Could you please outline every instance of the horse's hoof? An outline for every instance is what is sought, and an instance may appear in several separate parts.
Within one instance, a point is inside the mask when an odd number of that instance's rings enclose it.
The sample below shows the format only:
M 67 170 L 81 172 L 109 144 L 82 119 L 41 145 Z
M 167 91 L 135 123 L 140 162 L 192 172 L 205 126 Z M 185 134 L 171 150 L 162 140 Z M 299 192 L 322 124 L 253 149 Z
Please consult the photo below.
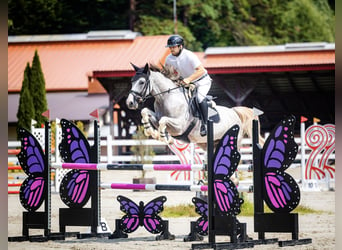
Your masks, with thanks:
M 174 144 L 174 140 L 173 137 L 170 137 L 168 141 L 168 144 Z
M 147 138 L 148 137 L 152 134 L 147 130 L 144 130 L 144 134 Z
M 151 134 L 152 138 L 157 139 L 159 139 L 159 133 L 157 131 L 153 131 Z

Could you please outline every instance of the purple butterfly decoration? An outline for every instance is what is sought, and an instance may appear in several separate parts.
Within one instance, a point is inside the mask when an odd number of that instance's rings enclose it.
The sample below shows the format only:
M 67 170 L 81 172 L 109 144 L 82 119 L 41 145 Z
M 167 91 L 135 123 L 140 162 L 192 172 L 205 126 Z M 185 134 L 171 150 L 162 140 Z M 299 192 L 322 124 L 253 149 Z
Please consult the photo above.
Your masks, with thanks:
M 158 197 L 149 202 L 144 206 L 144 203 L 141 201 L 138 205 L 134 202 L 128 198 L 123 196 L 118 196 L 117 199 L 120 204 L 120 210 L 127 214 L 121 218 L 120 229 L 125 233 L 129 233 L 133 232 L 140 226 L 144 226 L 147 231 L 153 234 L 156 234 L 164 231 L 164 224 L 161 217 L 157 214 L 163 211 L 163 205 L 167 199 L 163 196 Z
M 63 119 L 61 121 L 63 139 L 59 146 L 60 153 L 64 162 L 79 163 L 90 163 L 90 146 L 87 140 L 82 133 L 74 124 L 67 120 Z M 63 178 L 60 187 L 60 196 L 62 200 L 67 206 L 75 208 L 76 207 L 80 208 L 84 206 L 88 201 L 90 197 L 90 193 L 89 188 L 90 178 L 88 170 L 70 170 Z
M 239 126 L 235 124 L 232 128 L 227 131 L 221 140 L 217 147 L 215 152 L 213 168 L 214 174 L 214 194 L 216 203 L 219 210 L 222 214 L 235 216 L 240 213 L 240 207 L 243 201 L 239 196 L 238 190 L 235 185 L 230 179 L 230 177 L 236 170 L 240 160 L 240 154 L 237 150 L 237 138 L 239 130 Z
M 202 216 L 196 220 L 196 229 L 197 233 L 203 236 L 209 235 L 208 234 L 208 203 L 200 198 L 194 197 L 192 200 L 195 206 L 195 212 Z
M 31 212 L 36 211 L 40 207 L 46 197 L 44 195 L 46 190 L 44 177 L 46 174 L 47 169 L 45 165 L 44 154 L 42 149 L 39 143 L 35 137 L 28 131 L 26 129 L 20 128 L 18 133 L 21 141 L 21 151 L 17 156 L 21 166 L 24 171 L 28 176 L 23 182 L 20 188 L 19 197 L 20 195 L 20 201 L 23 207 L 27 210 Z
M 298 145 L 295 143 L 293 134 L 295 122 L 295 117 L 292 116 L 280 122 L 272 132 L 266 141 L 262 151 L 263 166 L 264 190 L 264 200 L 270 209 L 275 212 L 290 212 L 298 206 L 300 198 L 300 191 L 297 183 L 290 175 L 284 172 L 294 160 L 298 151 Z

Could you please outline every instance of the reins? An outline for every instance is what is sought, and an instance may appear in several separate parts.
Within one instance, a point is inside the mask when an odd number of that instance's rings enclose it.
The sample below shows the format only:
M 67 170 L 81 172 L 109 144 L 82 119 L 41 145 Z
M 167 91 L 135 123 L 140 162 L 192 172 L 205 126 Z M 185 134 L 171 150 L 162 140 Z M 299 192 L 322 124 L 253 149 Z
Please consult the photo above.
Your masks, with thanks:
M 177 86 L 153 95 L 151 93 L 151 82 L 148 75 L 147 80 L 143 89 L 140 93 L 136 91 L 132 90 L 131 89 L 129 93 L 132 93 L 138 100 L 139 98 L 139 102 L 142 103 L 146 102 L 146 100 L 150 99 L 150 98 L 165 94 L 167 94 L 174 90 L 181 88 L 183 89 L 183 93 L 185 98 L 189 105 L 190 103 L 190 99 L 191 99 L 190 95 L 187 95 L 184 90 L 186 88 L 183 86 L 179 85 Z M 150 93 L 146 94 L 148 90 L 148 92 Z
M 182 88 L 182 86 L 176 86 L 178 87 L 171 88 L 167 89 L 169 90 L 163 91 L 154 95 L 150 95 L 150 97 L 153 97 L 167 93 L 169 93 L 173 90 L 180 88 Z
M 143 102 L 144 102 L 150 98 L 161 95 L 168 93 L 169 93 L 174 90 L 181 88 L 183 88 L 183 86 L 178 86 L 173 88 L 169 88 L 169 89 L 153 95 L 150 92 L 151 92 L 151 88 L 150 79 L 147 79 L 146 83 L 142 92 L 141 90 L 141 93 L 137 92 L 131 89 L 129 93 L 131 93 L 136 96 L 140 98 L 142 103 Z M 149 89 L 149 93 L 149 94 L 146 95 L 147 89 Z

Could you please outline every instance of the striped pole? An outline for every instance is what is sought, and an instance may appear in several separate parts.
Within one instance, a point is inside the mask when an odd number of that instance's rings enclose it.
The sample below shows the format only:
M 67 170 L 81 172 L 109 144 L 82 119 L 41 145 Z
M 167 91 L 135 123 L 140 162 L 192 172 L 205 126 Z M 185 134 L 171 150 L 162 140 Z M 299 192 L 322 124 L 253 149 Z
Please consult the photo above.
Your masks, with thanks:
M 8 166 L 8 170 L 22 170 L 22 167 L 18 165 L 14 166 Z
M 176 170 L 183 171 L 197 171 L 204 170 L 204 166 L 200 164 L 190 165 L 192 164 L 104 164 L 100 163 L 96 164 L 86 163 L 65 163 L 59 164 L 57 163 L 50 166 L 54 168 L 71 169 L 94 170 L 145 170 L 168 171 L 172 171 Z
M 8 190 L 8 194 L 18 194 L 21 192 L 18 190 Z
M 141 170 L 150 171 L 154 170 L 157 171 L 198 171 L 205 170 L 205 166 L 201 164 L 121 164 L 91 163 L 55 163 L 51 164 L 52 168 L 68 169 L 91 170 Z M 245 164 L 238 168 L 238 170 L 245 171 L 252 171 L 252 165 Z
M 21 150 L 19 149 L 8 149 L 8 154 L 11 155 L 15 155 L 19 154 Z
M 23 183 L 8 183 L 8 187 L 20 187 L 22 184 Z
M 113 189 L 144 190 L 153 191 L 157 190 L 170 191 L 208 191 L 208 186 L 206 185 L 189 185 L 167 184 L 141 184 L 121 183 L 101 183 L 100 187 L 103 189 Z M 237 187 L 239 192 L 253 192 L 253 187 L 254 186 L 251 185 L 247 186 L 239 186 Z

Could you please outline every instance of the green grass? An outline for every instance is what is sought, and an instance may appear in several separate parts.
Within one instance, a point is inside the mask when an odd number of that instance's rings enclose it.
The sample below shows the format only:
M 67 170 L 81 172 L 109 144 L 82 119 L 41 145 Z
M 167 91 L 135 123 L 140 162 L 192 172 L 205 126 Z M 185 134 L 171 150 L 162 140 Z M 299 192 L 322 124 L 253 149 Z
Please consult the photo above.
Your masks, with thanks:
M 182 205 L 172 206 L 164 206 L 164 209 L 162 213 L 161 214 L 162 217 L 198 217 L 199 215 L 195 212 L 195 208 L 193 204 L 180 204 Z
M 291 212 L 293 213 L 297 213 L 301 215 L 308 214 L 318 214 L 325 213 L 325 211 L 317 210 L 313 209 L 303 205 L 299 205 Z M 240 212 L 239 216 L 253 216 L 254 214 L 254 208 L 253 203 L 247 200 L 244 200 L 244 202 L 241 207 L 241 214 Z M 274 212 L 268 208 L 266 204 L 264 204 L 264 211 L 265 213 L 269 213 Z
M 195 212 L 195 208 L 193 204 L 180 204 L 182 205 L 172 206 L 164 206 L 164 210 L 163 211 L 160 215 L 163 217 L 197 217 L 201 216 L 199 215 Z M 325 211 L 317 210 L 308 207 L 303 205 L 296 206 L 298 207 L 291 212 L 296 213 L 297 213 L 301 215 L 308 214 L 317 214 L 326 213 Z M 245 200 L 241 207 L 241 213 L 237 216 L 253 216 L 254 214 L 254 208 L 253 203 L 247 200 Z M 264 206 L 264 212 L 267 213 L 272 213 L 272 211 L 268 208 L 266 204 Z

